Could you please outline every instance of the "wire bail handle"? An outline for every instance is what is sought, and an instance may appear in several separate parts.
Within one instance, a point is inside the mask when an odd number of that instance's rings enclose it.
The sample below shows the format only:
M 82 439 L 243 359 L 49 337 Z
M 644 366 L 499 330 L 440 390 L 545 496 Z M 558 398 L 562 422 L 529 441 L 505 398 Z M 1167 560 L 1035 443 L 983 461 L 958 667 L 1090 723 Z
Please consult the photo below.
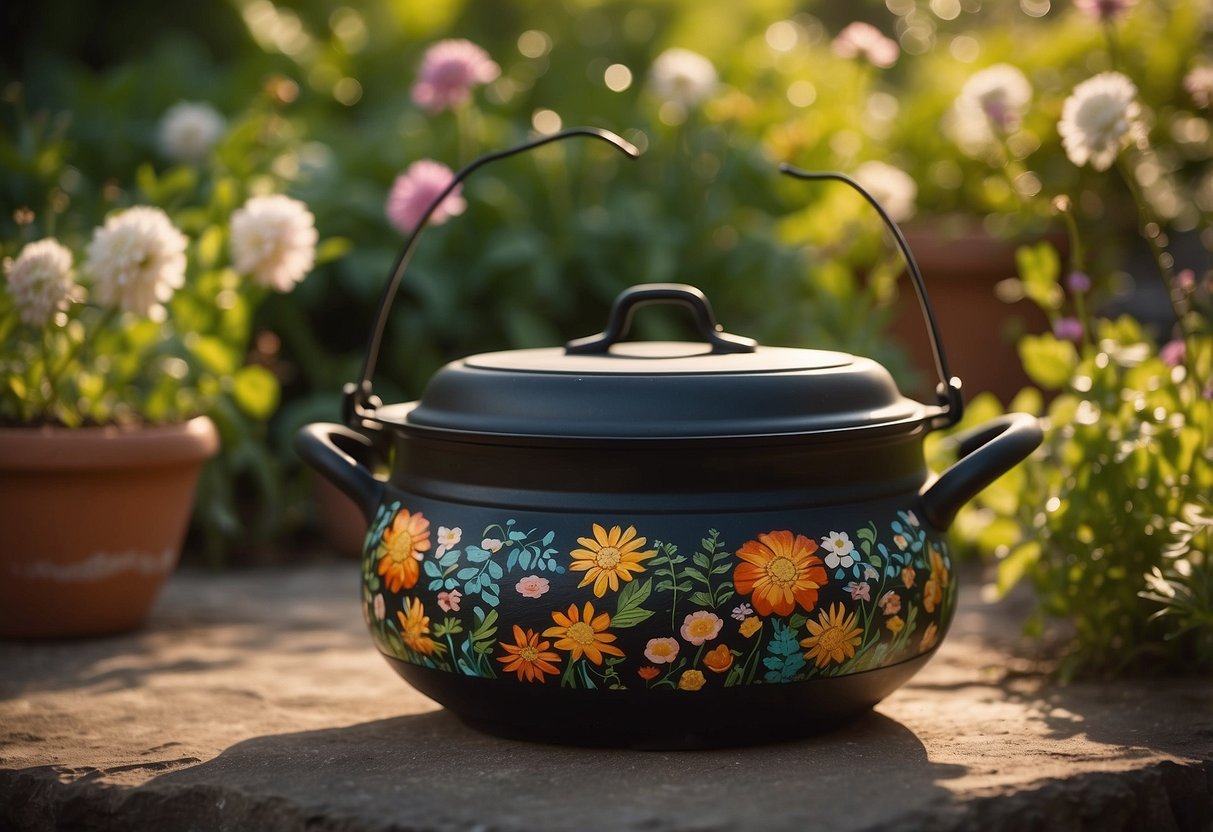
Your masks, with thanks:
M 390 277 L 381 297 L 368 343 L 358 381 L 345 384 L 343 391 L 343 417 L 346 424 L 355 428 L 367 427 L 363 420 L 373 418 L 375 409 L 382 406 L 382 401 L 373 394 L 371 381 L 380 351 L 388 317 L 417 241 L 431 216 L 449 195 L 472 173 L 489 163 L 528 151 L 547 144 L 575 137 L 599 138 L 633 159 L 641 154 L 636 147 L 611 131 L 590 127 L 578 127 L 541 137 L 513 147 L 481 156 L 466 165 L 455 174 L 450 182 L 429 204 L 403 245 L 390 271 Z
M 875 197 L 857 181 L 843 173 L 823 171 L 806 171 L 783 162 L 779 167 L 780 172 L 797 179 L 809 181 L 833 180 L 847 184 L 861 195 L 876 211 L 893 237 L 910 273 L 930 342 L 934 366 L 939 382 L 936 387 L 937 409 L 931 416 L 930 425 L 933 430 L 952 426 L 960 420 L 964 411 L 964 401 L 961 380 L 951 375 L 936 320 L 919 266 L 901 229 Z

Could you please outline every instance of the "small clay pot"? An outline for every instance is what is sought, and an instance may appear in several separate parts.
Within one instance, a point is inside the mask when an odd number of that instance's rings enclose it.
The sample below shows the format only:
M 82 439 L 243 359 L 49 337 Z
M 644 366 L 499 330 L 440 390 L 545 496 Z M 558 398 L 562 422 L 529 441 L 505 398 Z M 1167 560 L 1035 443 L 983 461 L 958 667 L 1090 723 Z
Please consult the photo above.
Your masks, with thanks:
M 196 483 L 203 463 L 216 452 L 220 443 L 213 423 L 204 416 L 182 424 L 128 428 L 113 426 L 75 429 L 50 427 L 0 429 L 0 637 L 23 638 L 104 635 L 128 631 L 141 625 L 165 581 L 176 566 L 191 511 Z

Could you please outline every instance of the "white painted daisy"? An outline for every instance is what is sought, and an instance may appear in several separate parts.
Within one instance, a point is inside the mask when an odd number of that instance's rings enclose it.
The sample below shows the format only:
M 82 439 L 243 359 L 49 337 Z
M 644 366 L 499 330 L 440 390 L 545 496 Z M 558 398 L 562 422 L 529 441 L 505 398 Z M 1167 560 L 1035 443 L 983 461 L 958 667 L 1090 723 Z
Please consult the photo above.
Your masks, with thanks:
M 833 569 L 840 567 L 845 568 L 851 567 L 855 563 L 853 555 L 855 548 L 853 543 L 846 532 L 832 532 L 820 541 L 827 552 L 824 562 L 828 568 Z

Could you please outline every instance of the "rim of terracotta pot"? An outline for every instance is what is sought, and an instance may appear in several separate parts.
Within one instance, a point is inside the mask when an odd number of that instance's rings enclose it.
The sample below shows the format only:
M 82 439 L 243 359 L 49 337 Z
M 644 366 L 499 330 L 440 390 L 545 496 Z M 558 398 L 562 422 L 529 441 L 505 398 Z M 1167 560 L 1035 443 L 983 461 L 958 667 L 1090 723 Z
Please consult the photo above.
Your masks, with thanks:
M 146 425 L 71 428 L 56 426 L 0 427 L 0 470 L 38 470 L 95 469 L 139 466 L 152 467 L 208 458 L 219 449 L 219 434 L 208 416 L 199 416 L 182 423 Z

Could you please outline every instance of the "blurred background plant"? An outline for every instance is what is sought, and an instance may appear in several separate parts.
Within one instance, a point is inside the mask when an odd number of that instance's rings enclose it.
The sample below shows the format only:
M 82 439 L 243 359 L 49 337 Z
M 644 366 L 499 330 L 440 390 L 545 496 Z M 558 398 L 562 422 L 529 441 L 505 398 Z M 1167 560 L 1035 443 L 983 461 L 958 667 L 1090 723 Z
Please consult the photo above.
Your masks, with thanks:
M 1213 569 L 1209 515 L 1213 481 L 1213 234 L 1213 151 L 1209 123 L 1213 76 L 1207 62 L 1210 11 L 1179 3 L 1168 7 L 1186 26 L 1187 51 L 1160 50 L 1134 36 L 1160 23 L 1152 3 L 1110 2 L 1079 4 L 1095 40 L 1054 116 L 1065 157 L 1079 175 L 1048 182 L 1030 201 L 1049 200 L 1050 210 L 1066 224 L 1065 256 L 1047 242 L 1019 249 L 1017 277 L 1005 289 L 1036 304 L 1049 320 L 1050 332 L 1025 335 L 1018 344 L 1023 366 L 1037 389 L 1025 390 L 1011 406 L 1043 415 L 1046 441 L 1034 458 L 983 494 L 958 522 L 958 531 L 999 556 L 998 591 L 1005 593 L 1024 578 L 1031 580 L 1039 602 L 1029 630 L 1040 635 L 1050 620 L 1065 622 L 1067 637 L 1061 672 L 1066 676 L 1164 670 L 1213 671 Z M 1132 304 L 1112 300 L 1109 289 L 1131 282 L 1139 287 Z M 988 160 L 993 168 L 1012 171 L 1013 158 L 1002 154 Z M 974 403 L 971 418 L 1000 409 L 989 400 Z
M 633 164 L 602 148 L 571 142 L 502 163 L 472 177 L 420 243 L 390 323 L 375 390 L 387 401 L 415 398 L 440 363 L 476 351 L 555 344 L 600 329 L 611 299 L 632 282 L 682 280 L 704 288 L 727 328 L 772 344 L 843 349 L 872 356 L 889 365 L 908 393 L 927 396 L 922 327 L 898 288 L 902 267 L 873 214 L 848 188 L 785 181 L 774 173 L 777 162 L 853 173 L 905 224 L 917 251 L 956 254 L 972 238 L 977 252 L 958 268 L 971 293 L 1018 303 L 996 308 L 1000 343 L 1027 334 L 1026 367 L 1044 394 L 1025 392 L 1016 404 L 1056 410 L 1048 457 L 998 483 L 960 521 L 960 535 L 1003 557 L 1004 583 L 1049 561 L 1017 553 L 1043 533 L 1035 519 L 1080 516 L 1046 507 L 1090 503 L 1108 475 L 1076 498 L 1062 488 L 1094 445 L 1076 452 L 1059 426 L 1101 387 L 1126 406 L 1100 409 L 1135 425 L 1137 391 L 1158 398 L 1171 379 L 1154 360 L 1077 389 L 1108 338 L 1165 344 L 1173 305 L 1145 278 L 1157 257 L 1132 244 L 1139 203 L 1170 236 L 1166 250 L 1203 285 L 1205 226 L 1213 201 L 1208 102 L 1184 88 L 1209 62 L 1209 8 L 1204 0 L 1018 0 L 868 0 L 861 3 L 589 0 L 544 4 L 466 0 L 343 2 L 336 0 L 232 0 L 198 9 L 142 1 L 109 8 L 65 0 L 7 7 L 6 95 L 61 137 L 53 153 L 34 157 L 7 139 L 0 233 L 8 246 L 23 238 L 22 209 L 41 215 L 59 205 L 90 206 L 78 235 L 117 204 L 102 197 L 114 183 L 169 182 L 184 174 L 157 146 L 156 127 L 180 101 L 206 101 L 231 124 L 210 155 L 242 195 L 269 181 L 308 205 L 330 246 L 315 272 L 289 296 L 271 296 L 257 309 L 244 362 L 268 366 L 281 384 L 282 401 L 260 446 L 274 463 L 257 464 L 261 492 L 224 473 L 214 475 L 267 530 L 260 540 L 290 540 L 310 520 L 308 483 L 290 459 L 289 438 L 304 422 L 338 417 L 342 384 L 356 377 L 373 311 L 415 205 L 451 168 L 534 134 L 586 123 L 614 129 L 647 152 Z M 1133 153 L 1127 181 L 1070 161 L 1057 126 L 1075 84 L 1113 68 L 1133 80 L 1151 153 Z M 1178 572 L 1167 541 L 1199 548 L 1205 530 L 1181 505 L 1202 481 L 1153 504 L 1136 540 L 1147 560 L 1118 562 L 1125 584 L 1114 605 L 1137 619 L 1160 608 L 1136 592 L 1162 593 Z M 971 393 L 1016 356 L 946 340 L 945 347 L 977 368 L 963 376 Z M 1045 606 L 1064 617 L 1111 594 L 1105 584 L 1063 591 Z M 686 337 L 682 321 L 657 314 L 639 318 L 639 338 Z M 1080 262 L 1092 285 L 1078 296 L 1068 288 L 1055 261 Z M 988 287 L 963 277 L 994 257 L 1000 239 L 1010 241 Z M 1115 536 L 1090 523 L 1061 561 Z M 1073 316 L 1086 327 L 1079 345 L 1053 336 L 1050 324 Z M 1061 253 L 1032 248 L 1016 278 L 1015 244 L 1044 239 Z M 1199 422 L 1186 392 L 1158 406 Z M 1097 323 L 1119 309 L 1136 312 L 1141 325 Z M 1046 600 L 1065 576 L 1033 572 Z M 1197 523 L 1189 537 L 1158 535 L 1172 521 Z M 246 546 L 242 523 L 225 522 L 225 539 Z M 1061 342 L 1074 347 L 1075 364 L 1048 359 Z M 925 280 L 934 295 L 945 267 L 931 262 Z M 970 408 L 976 418 L 1002 406 L 981 398 Z M 1063 218 L 1052 207 L 1059 193 L 1071 199 Z M 1173 612 L 1140 630 L 1153 636 Z

